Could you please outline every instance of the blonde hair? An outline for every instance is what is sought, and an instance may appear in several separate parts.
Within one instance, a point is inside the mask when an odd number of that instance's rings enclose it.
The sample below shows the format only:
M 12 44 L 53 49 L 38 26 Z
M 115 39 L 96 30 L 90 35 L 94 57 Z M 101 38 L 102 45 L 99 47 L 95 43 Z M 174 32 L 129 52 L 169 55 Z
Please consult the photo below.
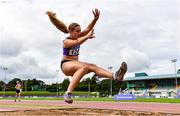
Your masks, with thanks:
M 46 14 L 48 15 L 50 20 L 55 27 L 61 31 L 65 33 L 73 32 L 72 31 L 76 28 L 74 27 L 81 26 L 77 23 L 71 23 L 68 27 L 67 29 L 67 27 L 64 23 L 56 18 L 55 15 Z
M 71 23 L 68 27 L 68 31 L 71 32 L 78 26 L 81 26 L 77 23 Z

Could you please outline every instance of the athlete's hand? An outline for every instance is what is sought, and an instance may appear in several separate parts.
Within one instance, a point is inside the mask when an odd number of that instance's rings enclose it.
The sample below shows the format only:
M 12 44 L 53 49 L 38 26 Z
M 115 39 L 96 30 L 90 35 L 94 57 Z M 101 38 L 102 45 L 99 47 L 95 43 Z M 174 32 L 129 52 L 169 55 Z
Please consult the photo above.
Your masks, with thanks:
M 56 15 L 57 14 L 51 11 L 47 11 L 46 14 L 50 16 L 54 16 L 55 18 Z
M 94 33 L 94 29 L 93 29 L 86 35 L 88 39 L 92 39 L 95 38 Z
M 100 11 L 98 9 L 94 9 L 96 10 L 92 11 L 94 15 L 94 19 L 97 20 L 98 20 L 100 15 Z

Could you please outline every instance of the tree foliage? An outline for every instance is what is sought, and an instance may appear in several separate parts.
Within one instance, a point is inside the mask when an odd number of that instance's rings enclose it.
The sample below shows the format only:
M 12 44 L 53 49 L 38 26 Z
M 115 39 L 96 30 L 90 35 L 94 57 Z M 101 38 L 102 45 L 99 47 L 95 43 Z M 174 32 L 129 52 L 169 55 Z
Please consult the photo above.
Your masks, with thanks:
M 26 80 L 22 80 L 19 78 L 14 78 L 6 84 L 6 91 L 14 91 L 15 89 L 16 81 L 20 81 L 22 84 L 23 91 L 42 91 L 46 90 L 47 91 L 54 92 L 58 91 L 65 92 L 67 89 L 70 82 L 69 78 L 64 79 L 62 83 L 53 83 L 50 85 L 46 85 L 43 81 L 35 79 L 29 80 L 31 79 Z M 110 83 L 111 83 L 110 79 L 103 79 L 103 80 L 98 77 L 98 76 L 94 74 L 93 76 L 88 78 L 84 78 L 78 85 L 75 89 L 75 91 L 86 91 L 95 92 L 99 92 L 101 96 L 106 96 L 110 94 Z M 124 82 L 119 82 L 112 80 L 112 89 L 113 93 L 111 94 L 117 94 L 121 87 L 121 90 L 123 90 L 127 88 L 126 83 Z M 0 91 L 4 90 L 3 89 L 4 82 L 2 81 L 0 81 Z

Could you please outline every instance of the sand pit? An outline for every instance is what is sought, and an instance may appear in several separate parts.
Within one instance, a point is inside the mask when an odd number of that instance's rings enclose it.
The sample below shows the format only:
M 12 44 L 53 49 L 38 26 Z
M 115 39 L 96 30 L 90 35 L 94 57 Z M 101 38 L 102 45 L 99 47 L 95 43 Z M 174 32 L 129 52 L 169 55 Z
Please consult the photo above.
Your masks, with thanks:
M 179 114 L 166 113 L 150 112 L 135 111 L 119 110 L 109 110 L 95 109 L 91 109 L 75 108 L 66 108 L 64 109 L 49 109 L 43 110 L 45 109 L 33 110 L 17 111 L 12 111 L 0 112 L 0 115 L 3 116 L 40 116 L 38 115 L 48 116 L 65 115 L 71 115 L 75 116 L 90 115 L 98 116 L 104 115 L 113 116 L 111 115 L 128 116 L 140 116 L 138 115 L 145 116 L 165 116 L 163 115 L 170 116 L 175 116 Z
M 0 100 L 0 116 L 52 116 L 65 115 L 82 116 L 87 115 L 102 116 L 106 115 L 110 116 L 114 115 L 125 116 L 140 116 L 138 115 L 145 116 L 180 116 L 180 109 L 179 111 L 180 104 L 173 104 L 153 103 L 134 103 L 114 102 L 98 102 L 90 101 L 92 102 L 82 101 L 76 101 L 72 104 L 68 104 L 63 101 L 59 101 L 41 100 L 28 100 L 19 102 L 15 102 L 12 100 Z

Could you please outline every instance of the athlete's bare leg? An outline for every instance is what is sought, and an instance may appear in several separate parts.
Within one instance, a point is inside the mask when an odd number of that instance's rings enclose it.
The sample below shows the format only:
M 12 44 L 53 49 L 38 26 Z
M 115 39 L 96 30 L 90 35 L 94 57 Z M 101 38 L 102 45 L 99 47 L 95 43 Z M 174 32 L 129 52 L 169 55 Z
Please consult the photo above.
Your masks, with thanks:
M 68 87 L 67 92 L 72 92 L 77 86 L 79 82 L 83 77 L 86 74 L 91 73 L 89 72 L 93 72 L 97 75 L 105 78 L 111 78 L 113 77 L 113 73 L 109 71 L 99 67 L 93 64 L 85 63 L 86 62 L 74 61 L 70 61 L 63 64 L 63 72 L 68 76 L 72 76 L 72 79 Z M 69 63 L 71 64 L 68 64 Z
M 67 90 L 64 96 L 64 101 L 68 103 L 73 103 L 72 95 L 72 91 L 76 88 L 78 84 L 85 74 L 87 74 L 91 72 L 93 72 L 97 75 L 101 77 L 108 78 L 112 78 L 119 81 L 122 81 L 125 73 L 126 73 L 127 69 L 127 64 L 124 62 L 123 62 L 118 70 L 115 74 L 115 75 L 111 72 L 102 68 L 99 67 L 94 64 L 87 63 L 78 61 L 68 61 L 70 62 L 65 62 L 62 66 L 63 71 L 65 75 L 70 76 L 72 76 L 72 80 L 71 80 Z

